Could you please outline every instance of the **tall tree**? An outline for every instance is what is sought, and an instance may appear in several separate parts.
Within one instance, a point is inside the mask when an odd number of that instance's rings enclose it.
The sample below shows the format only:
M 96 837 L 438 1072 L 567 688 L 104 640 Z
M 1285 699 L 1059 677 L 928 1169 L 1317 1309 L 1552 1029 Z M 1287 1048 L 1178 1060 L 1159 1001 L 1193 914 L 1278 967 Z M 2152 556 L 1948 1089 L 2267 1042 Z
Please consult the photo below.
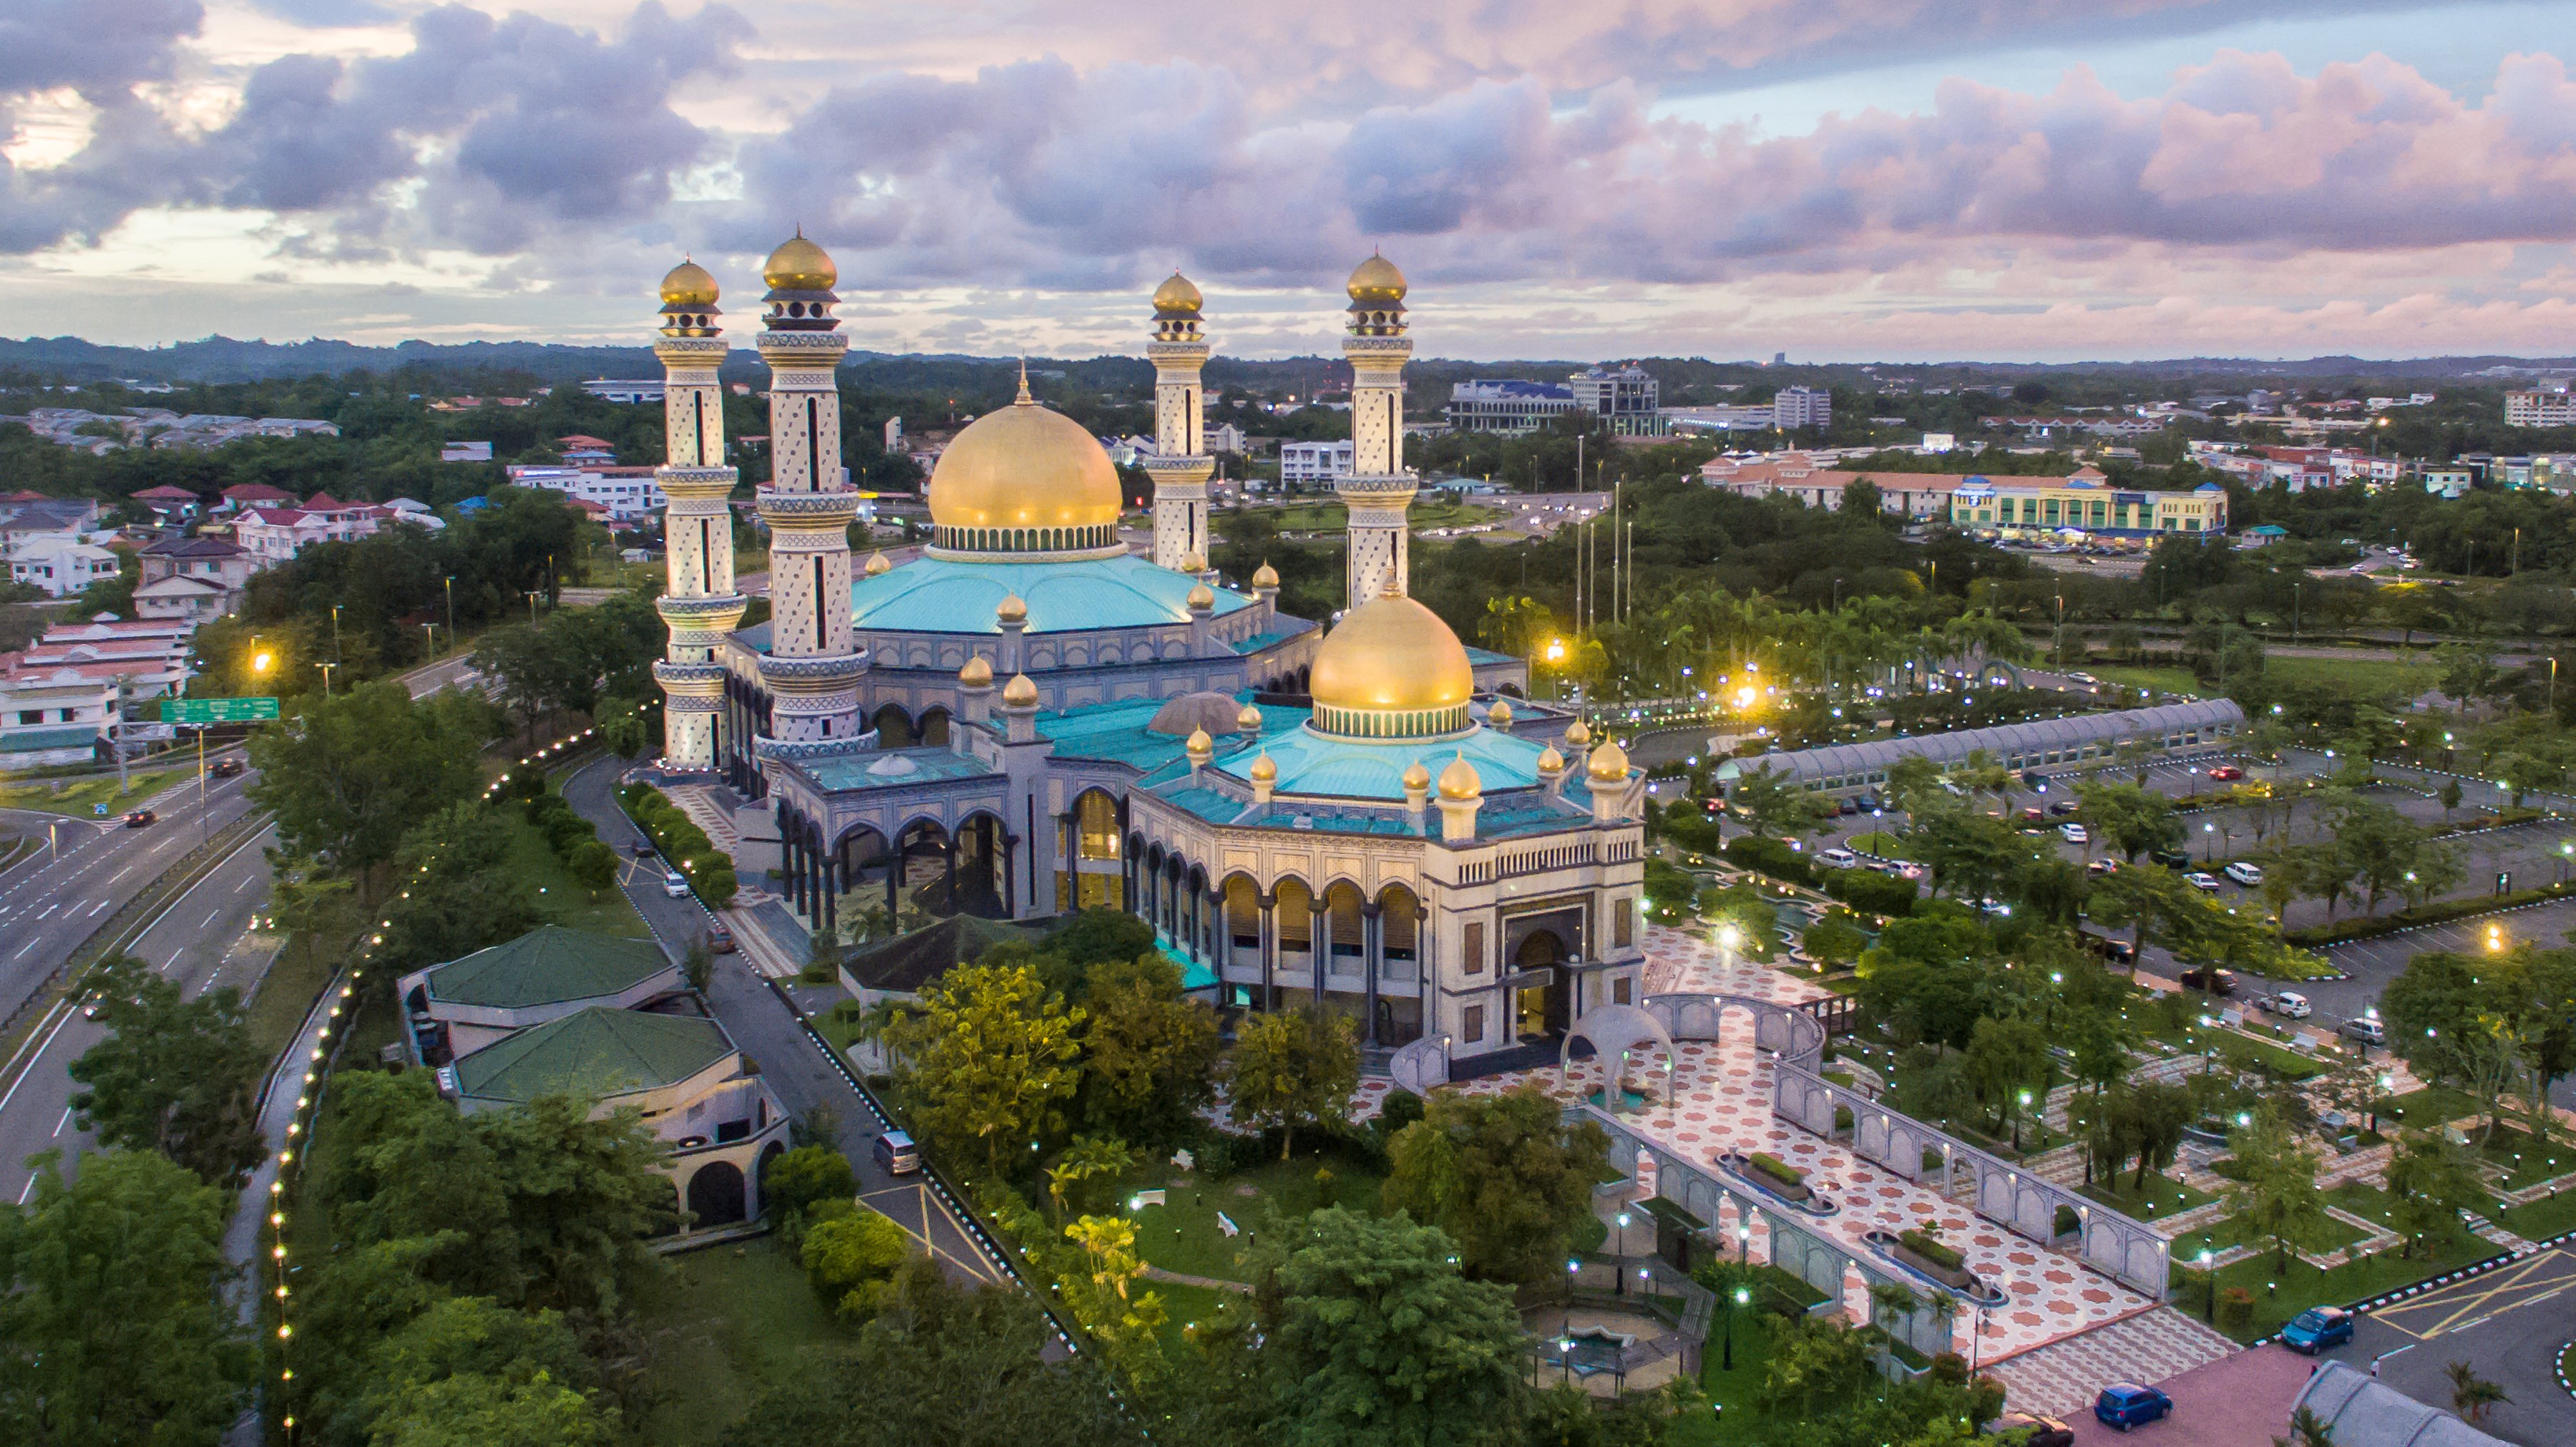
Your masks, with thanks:
M 369 873 L 392 859 L 403 835 L 419 819 L 473 795 L 481 781 L 476 756 L 489 733 L 481 705 L 449 692 L 416 702 L 400 682 L 384 681 L 323 698 L 307 698 L 298 718 L 259 728 L 248 743 L 250 762 L 259 775 L 246 790 L 254 802 L 275 812 L 280 839 L 289 852 L 316 858 L 359 881 L 369 901 L 382 891 L 369 883 Z
M 71 1064 L 68 1074 L 83 1087 L 69 1101 L 83 1128 L 111 1147 L 157 1151 L 211 1185 L 237 1188 L 242 1175 L 262 1158 L 266 1148 L 257 1117 L 257 1096 L 269 1057 L 251 1038 L 238 993 L 227 985 L 188 1001 L 179 986 L 130 956 L 114 956 L 91 974 L 99 1022 L 112 1032 Z
M 1763 767 L 1743 771 L 1727 790 L 1728 814 L 1759 838 L 1801 835 L 1825 818 L 1824 801 L 1784 775 Z
M 1591 1215 L 1593 1194 L 1606 1162 L 1607 1137 L 1591 1122 L 1563 1123 L 1557 1101 L 1533 1084 L 1492 1097 L 1440 1092 L 1429 1102 L 1423 1118 L 1404 1127 L 1389 1144 L 1390 1167 L 1381 1202 L 1441 1229 L 1457 1242 L 1466 1273 L 1484 1279 L 1534 1284 L 1559 1270 L 1573 1229 Z
M 998 1171 L 1005 1153 L 1055 1127 L 1079 1083 L 1080 1030 L 1088 1017 L 1081 1008 L 1068 1008 L 1030 965 L 975 964 L 957 967 L 921 991 L 919 1011 L 893 1023 L 886 1034 L 907 1094 L 918 1102 L 917 1115 L 932 1140 L 950 1149 L 980 1153 L 988 1169 Z
M 2462 1212 L 2491 1208 L 2489 1195 L 2471 1152 L 2436 1130 L 2404 1133 L 2387 1167 L 2386 1184 L 2392 1203 L 2392 1223 L 2404 1239 L 2403 1254 L 2412 1255 L 2419 1245 L 2430 1254 L 2453 1241 L 2461 1230 Z
M 1083 1112 L 1093 1128 L 1140 1141 L 1164 1141 L 1185 1128 L 1214 1097 L 1214 1072 L 1220 1049 L 1215 1011 L 1183 993 L 1180 967 L 1157 952 L 1094 967 L 1089 977 L 1082 1086 Z
M 20 1442 L 87 1447 L 212 1447 L 237 1417 L 256 1365 L 256 1353 L 219 1293 L 231 1273 L 221 1247 L 232 1194 L 150 1153 L 114 1151 L 87 1156 L 75 1181 L 64 1182 L 52 1152 L 40 1158 L 28 1203 L 0 1206 L 0 1423 Z
M 2323 1198 L 2316 1180 L 2317 1154 L 2303 1146 L 2275 1106 L 2267 1103 L 2256 1112 L 2251 1123 L 2229 1132 L 2229 1146 L 2243 1176 L 2227 1193 L 2228 1209 L 2252 1235 L 2270 1241 L 2276 1253 L 2276 1269 L 2285 1270 L 2291 1245 L 2326 1220 Z
M 1476 1447 L 1498 1440 L 1520 1417 L 1525 1336 L 1506 1285 L 1468 1282 L 1451 1261 L 1456 1249 L 1446 1234 L 1398 1215 L 1381 1219 L 1335 1208 L 1314 1213 L 1286 1232 L 1272 1232 L 1256 1251 L 1255 1300 L 1264 1304 L 1265 1356 L 1271 1357 L 1274 1421 L 1283 1440 L 1301 1447 L 1358 1447 L 1400 1442 L 1412 1447 Z
M 1358 1054 L 1353 1026 L 1347 1018 L 1305 1006 L 1247 1016 L 1238 1027 L 1236 1046 L 1223 1068 L 1226 1091 L 1236 1119 L 1265 1128 L 1282 1130 L 1282 1160 L 1288 1159 L 1296 1128 L 1345 1120 L 1358 1075 Z

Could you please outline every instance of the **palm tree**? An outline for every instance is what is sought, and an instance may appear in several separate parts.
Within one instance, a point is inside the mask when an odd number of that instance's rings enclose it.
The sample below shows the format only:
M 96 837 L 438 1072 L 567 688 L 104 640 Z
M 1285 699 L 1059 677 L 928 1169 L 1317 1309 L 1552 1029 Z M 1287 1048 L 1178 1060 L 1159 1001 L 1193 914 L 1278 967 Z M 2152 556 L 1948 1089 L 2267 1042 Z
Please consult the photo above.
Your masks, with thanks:
M 912 1018 L 914 1011 L 909 1005 L 890 997 L 883 997 L 866 1006 L 858 1018 L 853 1037 L 855 1042 L 875 1045 L 883 1052 L 890 1068 L 898 1063 L 899 1053 L 896 1047 L 901 1025 Z
M 2290 1435 L 2273 1438 L 2274 1447 L 2332 1447 L 2333 1440 L 2331 1428 L 2310 1409 L 2303 1406 L 2294 1413 L 2290 1421 Z
M 2468 1421 L 2474 1423 L 2482 1422 L 2489 1408 L 2498 1403 L 2510 1403 L 2512 1399 L 2499 1384 L 2479 1376 L 2469 1362 L 2455 1359 L 2444 1369 L 2452 1384 L 2452 1402 L 2455 1411 Z
M 1912 1289 L 1898 1282 L 1881 1282 L 1870 1285 L 1869 1292 L 1875 1324 L 1893 1335 L 1893 1325 L 1923 1308 L 1924 1302 Z

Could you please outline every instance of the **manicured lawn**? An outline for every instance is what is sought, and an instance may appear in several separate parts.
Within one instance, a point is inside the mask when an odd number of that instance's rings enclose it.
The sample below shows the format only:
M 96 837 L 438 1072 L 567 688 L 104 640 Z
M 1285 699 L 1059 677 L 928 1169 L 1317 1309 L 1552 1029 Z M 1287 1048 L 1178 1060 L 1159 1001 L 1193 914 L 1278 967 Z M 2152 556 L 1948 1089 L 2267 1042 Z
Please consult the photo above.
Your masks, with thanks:
M 650 938 L 650 932 L 622 889 L 611 887 L 594 895 L 573 881 L 561 858 L 553 851 L 543 833 L 526 821 L 524 810 L 513 804 L 502 811 L 514 828 L 508 866 L 512 873 L 536 892 L 538 906 L 551 922 L 571 928 L 625 938 Z M 631 860 L 621 861 L 621 871 L 634 867 Z
M 2326 1072 L 2328 1066 L 2313 1057 L 2233 1031 L 2219 1030 L 2205 1032 L 2205 1041 L 2228 1063 L 2251 1074 L 2266 1066 L 2278 1078 L 2296 1081 L 2309 1079 Z
M 2392 1211 L 2393 1200 L 2385 1190 L 2355 1181 L 2341 1184 L 2324 1193 L 2328 1204 L 2393 1229 Z
M 2081 1194 L 2111 1206 L 2136 1219 L 2152 1220 L 2208 1203 L 2214 1197 L 2195 1188 L 2150 1171 L 2143 1192 L 2135 1191 L 2135 1175 L 2121 1175 L 2115 1181 L 2098 1179 L 2093 1185 L 2079 1187 Z
M 2170 692 L 2197 692 L 2201 686 L 2188 669 L 2118 665 L 2099 665 L 2089 670 L 2104 681 L 2128 687 L 2152 689 Z
M 2202 1250 L 2217 1251 L 2240 1244 L 2268 1249 L 2268 1238 L 2259 1238 L 2248 1231 L 2236 1218 L 2228 1217 L 2207 1228 L 2175 1237 L 2172 1247 L 2173 1260 L 2195 1261 Z M 2321 1255 L 2353 1245 L 2365 1238 L 2363 1230 L 2328 1216 L 2292 1239 L 2293 1249 Z
M 771 1237 L 735 1245 L 720 1246 L 671 1258 L 668 1277 L 640 1294 L 636 1319 L 659 1391 L 637 1425 L 637 1440 L 691 1447 L 718 1442 L 764 1388 L 808 1367 L 807 1349 L 848 1340 L 848 1331 L 819 1303 L 800 1268 Z
M 2507 1229 L 2529 1240 L 2546 1240 L 2576 1228 L 2576 1189 L 2503 1211 L 2495 1219 Z
M 119 792 L 114 774 L 69 781 L 39 781 L 0 789 L 0 807 L 27 809 L 85 818 L 121 815 L 184 775 L 193 774 L 193 766 L 187 769 L 173 768 L 129 771 L 130 788 Z M 103 814 L 96 806 L 105 804 Z
M 2411 697 L 2432 685 L 2434 669 L 2429 665 L 2379 660 L 2267 656 L 2263 673 L 2267 681 L 2336 689 L 2353 698 L 2386 698 Z
M 2219 1288 L 2246 1287 L 2255 1298 L 2252 1326 L 2228 1333 L 2246 1342 L 2275 1331 L 2300 1311 L 2313 1304 L 2344 1304 L 2386 1292 L 2495 1254 L 2492 1246 L 2462 1234 L 2456 1242 L 2432 1255 L 2401 1258 L 2394 1249 L 2322 1273 L 2293 1256 L 2286 1270 L 2275 1274 L 2269 1253 L 2219 1269 Z M 2175 1259 L 2182 1259 L 2181 1243 L 2176 1242 Z M 2277 1293 L 2266 1289 L 2270 1283 L 2278 1283 Z
M 2385 1130 L 2391 1120 L 2408 1127 L 2429 1129 L 2480 1112 L 2477 1102 L 2464 1093 L 2448 1087 L 2434 1086 L 2381 1101 L 2375 1108 Z
M 1229 1314 L 1248 1310 L 1250 1298 L 1244 1293 L 1172 1282 L 1144 1281 L 1131 1287 L 1131 1292 L 1148 1290 L 1161 1294 L 1166 1308 L 1167 1322 L 1162 1337 L 1175 1344 L 1183 1341 L 1193 1326 L 1205 1328 L 1227 1318 Z
M 1375 1212 L 1382 1178 L 1339 1159 L 1303 1157 L 1283 1164 L 1277 1161 L 1213 1182 L 1159 1160 L 1119 1180 L 1116 1201 L 1122 1207 L 1139 1192 L 1160 1188 L 1168 1193 L 1165 1205 L 1144 1205 L 1127 1213 L 1136 1222 L 1138 1252 L 1149 1264 L 1181 1274 L 1223 1280 L 1243 1280 L 1237 1257 L 1261 1223 L 1265 1205 L 1285 1216 L 1300 1216 L 1329 1203 L 1361 1212 Z M 1318 1168 L 1332 1170 L 1331 1202 L 1324 1201 L 1316 1179 Z M 1228 1238 L 1217 1219 L 1221 1213 L 1243 1234 Z
M 1721 1333 L 1729 1318 L 1723 1310 L 1711 1321 L 1711 1334 L 1704 1348 L 1700 1386 L 1719 1410 L 1708 1415 L 1693 1414 L 1677 1422 L 1667 1441 L 1674 1447 L 1714 1447 L 1719 1444 L 1763 1442 L 1763 1424 L 1753 1404 L 1772 1348 L 1772 1332 L 1779 1319 L 1761 1311 L 1739 1310 L 1732 1315 L 1733 1371 L 1721 1370 L 1726 1356 Z
M 345 951 L 336 935 L 330 943 L 318 943 L 310 950 L 295 942 L 282 951 L 260 981 L 247 1006 L 248 1025 L 253 1039 L 271 1058 L 290 1044 L 315 1000 L 334 975 Z
M 2519 1190 L 2576 1170 L 2576 1147 L 2560 1141 L 2542 1145 L 2526 1130 L 2500 1125 L 2491 1131 L 2479 1148 L 2486 1159 L 2506 1172 L 2503 1190 Z
M 1902 838 L 1891 832 L 1880 830 L 1854 836 L 1848 841 L 1849 847 L 1856 851 L 1888 858 L 1904 858 L 1904 848 Z

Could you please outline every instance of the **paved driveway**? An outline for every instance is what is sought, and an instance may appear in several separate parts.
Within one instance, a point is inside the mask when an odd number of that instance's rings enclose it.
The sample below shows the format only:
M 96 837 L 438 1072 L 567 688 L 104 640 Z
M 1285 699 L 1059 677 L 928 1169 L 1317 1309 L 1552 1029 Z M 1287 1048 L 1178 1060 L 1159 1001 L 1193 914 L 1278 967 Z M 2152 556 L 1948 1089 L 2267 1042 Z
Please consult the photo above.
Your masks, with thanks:
M 2122 1433 L 2093 1419 L 2089 1410 L 2066 1419 L 2079 1447 L 2113 1443 L 2170 1444 L 2174 1447 L 2271 1447 L 2274 1437 L 2284 1430 L 2292 1402 L 2303 1386 L 2313 1364 L 2287 1349 L 2263 1348 L 2234 1354 L 2156 1384 L 2175 1400 L 2175 1411 L 2164 1420 Z
M 2452 1394 L 2446 1367 L 2453 1361 L 2468 1361 L 2479 1374 L 2502 1385 L 2512 1401 L 2492 1408 L 2483 1430 L 2522 1447 L 2576 1447 L 2576 1404 L 2555 1380 L 2554 1361 L 2561 1346 L 2576 1336 L 2576 1254 L 2548 1251 L 2363 1316 L 2351 1343 L 2323 1354 L 2366 1369 L 2376 1358 L 2382 1381 L 2429 1405 L 2448 1411 Z

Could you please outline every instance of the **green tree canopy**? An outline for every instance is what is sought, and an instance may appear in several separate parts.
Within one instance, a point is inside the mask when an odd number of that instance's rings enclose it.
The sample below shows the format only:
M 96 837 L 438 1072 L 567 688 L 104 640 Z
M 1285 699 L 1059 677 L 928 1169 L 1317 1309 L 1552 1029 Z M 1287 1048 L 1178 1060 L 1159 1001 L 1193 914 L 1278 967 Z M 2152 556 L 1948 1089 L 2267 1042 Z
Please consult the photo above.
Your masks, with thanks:
M 1606 1165 L 1607 1137 L 1589 1121 L 1565 1124 L 1554 1098 L 1530 1084 L 1493 1097 L 1441 1092 L 1428 1102 L 1423 1119 L 1406 1126 L 1389 1143 L 1391 1167 L 1381 1197 L 1386 1208 L 1408 1212 L 1445 1232 L 1458 1246 L 1463 1268 L 1473 1277 L 1534 1284 L 1561 1270 L 1571 1232 L 1591 1215 L 1592 1193 Z
M 981 963 L 957 967 L 921 991 L 918 1011 L 892 1023 L 886 1033 L 905 1093 L 917 1103 L 916 1116 L 935 1145 L 981 1156 L 988 1168 L 998 1169 L 1004 1154 L 1058 1126 L 1063 1108 L 1079 1085 L 1080 1032 L 1088 1012 L 1066 1006 L 1031 965 Z
M 1282 1131 L 1282 1160 L 1288 1157 L 1296 1129 L 1344 1120 L 1358 1077 L 1358 1051 L 1351 1021 L 1309 1006 L 1249 1015 L 1238 1025 L 1236 1045 L 1224 1066 L 1228 1100 L 1238 1121 Z
M 130 956 L 113 956 L 89 976 L 100 1023 L 112 1032 L 71 1064 L 68 1074 L 82 1086 L 69 1100 L 82 1125 L 106 1146 L 157 1151 L 212 1185 L 237 1187 L 243 1173 L 259 1162 L 266 1148 L 257 1117 L 257 1097 L 269 1057 L 251 1038 L 237 991 L 227 985 L 188 1000 L 179 986 Z

